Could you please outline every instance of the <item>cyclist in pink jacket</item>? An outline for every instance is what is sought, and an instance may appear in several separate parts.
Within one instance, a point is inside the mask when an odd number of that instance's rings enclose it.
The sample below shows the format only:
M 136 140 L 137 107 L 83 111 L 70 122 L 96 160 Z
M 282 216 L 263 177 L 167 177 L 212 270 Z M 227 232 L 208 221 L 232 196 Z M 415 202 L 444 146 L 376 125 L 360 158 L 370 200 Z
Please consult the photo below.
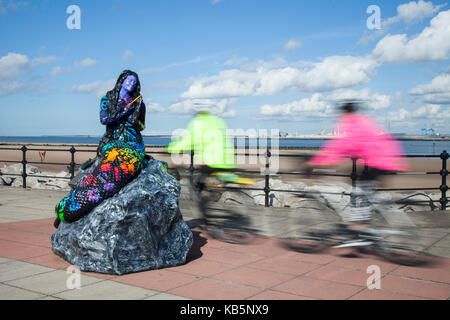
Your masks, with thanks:
M 354 102 L 346 102 L 340 106 L 342 113 L 337 125 L 341 134 L 335 138 L 330 139 L 312 159 L 307 163 L 311 166 L 329 166 L 355 158 L 362 160 L 364 164 L 368 167 L 368 170 L 364 170 L 358 180 L 359 191 L 353 194 L 352 203 L 349 220 L 350 223 L 360 226 L 367 226 L 370 222 L 371 217 L 370 196 L 374 192 L 376 179 L 386 171 L 408 171 L 408 165 L 403 153 L 403 149 L 400 143 L 375 122 L 371 117 L 357 113 L 358 109 L 358 104 Z M 358 207 L 356 204 L 356 199 L 360 200 Z
M 381 170 L 396 171 L 408 171 L 408 166 L 403 156 L 403 150 L 401 144 L 391 135 L 375 123 L 371 117 L 364 115 L 355 113 L 357 109 L 357 103 L 345 103 L 341 108 L 344 113 L 341 117 L 337 125 L 342 135 L 328 141 L 315 157 L 310 160 L 309 164 L 314 165 L 332 165 L 346 161 L 350 158 L 358 158 L 363 160 L 368 167 Z

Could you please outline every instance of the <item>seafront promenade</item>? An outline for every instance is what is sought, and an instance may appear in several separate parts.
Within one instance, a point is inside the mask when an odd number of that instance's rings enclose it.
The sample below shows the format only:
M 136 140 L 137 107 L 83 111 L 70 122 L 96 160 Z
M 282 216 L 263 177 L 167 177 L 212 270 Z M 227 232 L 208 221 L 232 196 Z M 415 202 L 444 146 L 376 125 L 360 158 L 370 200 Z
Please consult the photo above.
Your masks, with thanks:
M 395 300 L 418 299 L 450 299 L 450 214 L 446 212 L 416 212 L 409 216 L 420 229 L 418 242 L 434 257 L 427 258 L 428 265 L 419 267 L 407 267 L 388 262 L 378 257 L 364 254 L 352 255 L 351 249 L 342 249 L 311 255 L 290 251 L 282 247 L 280 238 L 295 234 L 300 230 L 323 223 L 321 214 L 303 209 L 251 207 L 243 209 L 248 216 L 252 226 L 260 231 L 260 235 L 250 245 L 236 245 L 220 242 L 212 238 L 196 225 L 197 214 L 191 201 L 181 200 L 180 206 L 184 218 L 191 227 L 194 235 L 194 244 L 184 265 L 158 270 L 153 270 L 120 276 L 81 272 L 79 289 L 71 287 L 70 280 L 73 274 L 68 263 L 54 254 L 51 249 L 50 236 L 55 230 L 53 226 L 55 203 L 65 195 L 65 191 L 35 190 L 0 186 L 0 299 L 55 300 L 127 299 L 136 300 L 183 299 L 206 300 L 261 300 L 362 299 L 366 300 L 379 299 Z M 367 280 L 371 275 L 367 271 L 369 266 L 378 266 L 381 273 L 380 289 L 368 289 Z

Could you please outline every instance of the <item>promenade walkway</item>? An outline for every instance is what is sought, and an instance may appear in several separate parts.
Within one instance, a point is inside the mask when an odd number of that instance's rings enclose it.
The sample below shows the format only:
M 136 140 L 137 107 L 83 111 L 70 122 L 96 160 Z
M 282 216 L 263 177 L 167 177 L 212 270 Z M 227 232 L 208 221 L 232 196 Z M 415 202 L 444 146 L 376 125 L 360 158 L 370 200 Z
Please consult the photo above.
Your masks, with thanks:
M 0 186 L 0 299 L 84 299 L 128 299 L 139 300 L 178 299 L 263 300 L 280 299 L 287 300 L 336 299 L 450 299 L 450 213 L 416 213 L 409 216 L 421 227 L 419 242 L 426 247 L 428 252 L 436 256 L 429 259 L 434 263 L 428 267 L 407 267 L 394 264 L 370 255 L 348 256 L 349 249 L 334 250 L 326 254 L 310 255 L 289 251 L 280 246 L 280 237 L 292 234 L 312 223 L 320 223 L 320 219 L 307 220 L 308 212 L 304 213 L 304 224 L 298 217 L 298 211 L 286 209 L 247 208 L 251 224 L 262 231 L 262 235 L 251 245 L 233 245 L 212 239 L 195 225 L 196 214 L 192 202 L 184 201 L 180 203 L 184 219 L 191 225 L 194 236 L 194 244 L 188 256 L 187 263 L 176 267 L 117 276 L 81 272 L 81 289 L 68 289 L 67 281 L 71 274 L 66 271 L 70 264 L 54 254 L 51 249 L 50 236 L 55 230 L 53 226 L 55 204 L 64 196 L 65 192 L 41 190 L 28 190 Z M 367 285 L 367 267 L 377 265 L 381 271 L 381 289 L 368 290 Z

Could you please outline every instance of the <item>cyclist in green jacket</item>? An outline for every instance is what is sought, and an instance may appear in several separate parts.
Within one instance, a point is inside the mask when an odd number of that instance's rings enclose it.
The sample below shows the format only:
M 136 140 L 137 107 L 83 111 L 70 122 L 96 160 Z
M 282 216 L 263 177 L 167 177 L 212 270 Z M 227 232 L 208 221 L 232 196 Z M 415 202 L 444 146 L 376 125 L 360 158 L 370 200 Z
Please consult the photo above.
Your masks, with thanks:
M 176 141 L 169 144 L 168 149 L 168 153 L 180 153 L 189 150 L 193 150 L 196 161 L 211 168 L 218 169 L 233 169 L 235 166 L 235 160 L 234 147 L 227 135 L 227 127 L 224 121 L 218 117 L 205 111 L 199 111 L 196 116 L 189 124 L 187 128 L 187 132 Z
M 195 117 L 189 124 L 185 133 L 176 141 L 170 143 L 168 147 L 168 153 L 179 153 L 190 150 L 194 152 L 196 163 L 200 165 L 197 171 L 200 175 L 195 175 L 191 174 L 190 181 L 195 200 L 202 214 L 206 229 L 213 232 L 213 237 L 224 239 L 220 228 L 214 221 L 218 218 L 213 215 L 209 214 L 208 205 L 210 201 L 209 197 L 204 195 L 203 190 L 207 194 L 208 189 L 211 185 L 206 183 L 207 178 L 214 175 L 220 182 L 216 187 L 227 183 L 248 184 L 255 183 L 252 179 L 240 177 L 232 172 L 235 167 L 235 158 L 234 145 L 227 135 L 227 127 L 224 121 L 218 117 L 206 111 L 199 111 Z

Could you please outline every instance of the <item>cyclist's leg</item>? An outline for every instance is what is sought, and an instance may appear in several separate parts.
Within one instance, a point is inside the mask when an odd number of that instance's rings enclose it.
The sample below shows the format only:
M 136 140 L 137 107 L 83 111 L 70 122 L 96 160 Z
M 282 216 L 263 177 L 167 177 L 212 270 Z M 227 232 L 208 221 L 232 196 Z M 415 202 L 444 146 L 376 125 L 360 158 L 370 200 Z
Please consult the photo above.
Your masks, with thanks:
M 208 166 L 204 165 L 199 167 L 198 172 L 199 173 L 194 182 L 194 186 L 197 197 L 196 201 L 197 201 L 204 223 L 208 225 L 210 222 L 208 219 L 208 214 L 207 209 L 208 201 L 207 195 L 203 194 L 206 189 L 206 180 L 213 171 L 214 173 L 214 169 Z
M 378 169 L 369 167 L 368 169 L 363 171 L 360 178 L 357 183 L 358 188 L 356 190 L 355 195 L 354 195 L 357 201 L 352 201 L 349 221 L 352 229 L 365 228 L 370 226 L 372 215 L 372 210 L 371 199 L 373 198 L 376 188 L 377 184 L 377 180 L 383 171 Z M 359 202 L 358 206 L 355 202 Z

